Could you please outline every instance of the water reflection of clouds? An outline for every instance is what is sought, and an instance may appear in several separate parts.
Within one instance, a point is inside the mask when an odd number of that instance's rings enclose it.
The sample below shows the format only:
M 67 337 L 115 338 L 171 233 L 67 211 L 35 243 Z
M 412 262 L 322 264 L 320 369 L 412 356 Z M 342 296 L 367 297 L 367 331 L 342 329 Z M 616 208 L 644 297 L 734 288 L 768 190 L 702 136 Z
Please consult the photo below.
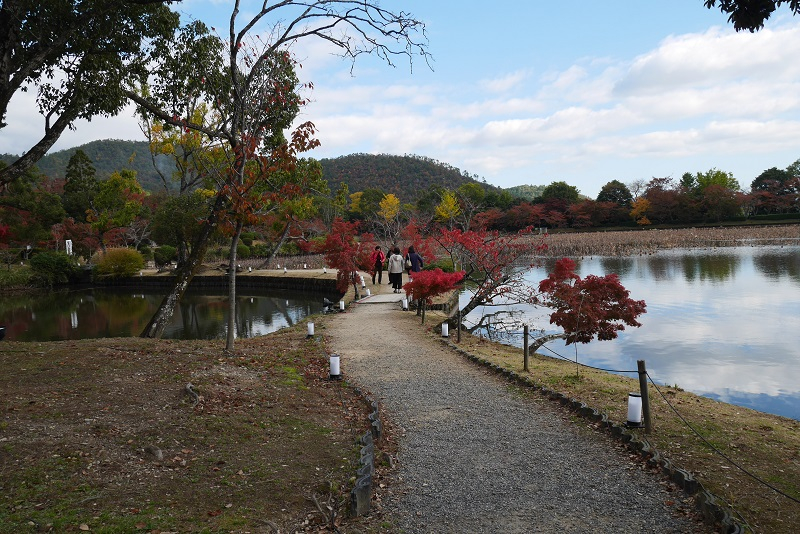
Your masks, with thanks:
M 579 275 L 617 273 L 633 298 L 646 300 L 648 312 L 640 318 L 643 328 L 626 330 L 617 340 L 577 346 L 578 361 L 608 369 L 635 370 L 637 359 L 645 359 L 651 376 L 660 383 L 677 384 L 687 390 L 766 411 L 800 419 L 800 272 L 800 247 L 744 248 L 662 252 L 654 255 L 626 258 L 583 258 L 578 267 Z M 554 340 L 546 346 L 567 359 L 575 359 L 575 348 Z M 527 279 L 536 283 L 547 275 L 543 268 L 531 273 Z

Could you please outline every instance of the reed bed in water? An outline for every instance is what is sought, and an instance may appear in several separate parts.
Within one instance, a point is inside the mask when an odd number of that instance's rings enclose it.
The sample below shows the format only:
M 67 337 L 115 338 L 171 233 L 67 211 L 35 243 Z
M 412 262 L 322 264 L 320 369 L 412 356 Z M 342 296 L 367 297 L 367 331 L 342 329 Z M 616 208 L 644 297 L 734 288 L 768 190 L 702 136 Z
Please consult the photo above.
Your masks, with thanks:
M 653 254 L 659 250 L 679 248 L 697 248 L 776 245 L 800 245 L 800 225 L 783 225 L 781 226 L 755 226 L 666 229 L 573 233 L 552 233 L 544 238 L 548 248 L 542 255 L 556 257 L 613 256 L 629 256 Z

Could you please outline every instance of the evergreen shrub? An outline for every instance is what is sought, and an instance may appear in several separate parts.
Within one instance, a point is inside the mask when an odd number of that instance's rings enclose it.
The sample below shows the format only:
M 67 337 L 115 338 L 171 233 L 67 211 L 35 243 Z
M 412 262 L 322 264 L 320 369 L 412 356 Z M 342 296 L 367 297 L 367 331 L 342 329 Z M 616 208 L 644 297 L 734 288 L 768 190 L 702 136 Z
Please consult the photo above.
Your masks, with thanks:
M 162 267 L 169 264 L 169 263 L 177 258 L 177 251 L 176 247 L 171 246 L 167 245 L 163 245 L 156 248 L 153 252 L 153 259 L 156 267 Z
M 75 278 L 79 271 L 79 267 L 76 261 L 65 252 L 45 251 L 36 254 L 32 256 L 29 263 L 32 273 L 32 281 L 37 285 L 47 287 L 51 287 L 57 284 L 64 284 Z
M 95 258 L 93 275 L 97 279 L 108 279 L 130 277 L 137 275 L 144 266 L 145 262 L 143 256 L 137 250 L 128 248 L 112 248 Z

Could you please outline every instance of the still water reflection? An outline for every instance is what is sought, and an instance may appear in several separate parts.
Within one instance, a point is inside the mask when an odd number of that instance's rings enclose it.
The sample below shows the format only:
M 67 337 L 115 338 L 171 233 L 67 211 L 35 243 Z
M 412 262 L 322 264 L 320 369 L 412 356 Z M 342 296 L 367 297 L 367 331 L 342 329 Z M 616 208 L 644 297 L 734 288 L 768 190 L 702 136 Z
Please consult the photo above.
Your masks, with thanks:
M 0 302 L 0 324 L 6 325 L 6 339 L 21 341 L 47 341 L 109 337 L 139 336 L 161 301 L 164 295 L 127 288 L 103 288 L 74 291 L 52 292 L 33 299 L 29 296 L 3 298 Z M 259 292 L 237 296 L 236 336 L 242 338 L 263 335 L 297 323 L 305 317 L 322 311 L 322 298 L 315 295 L 283 292 Z M 204 290 L 202 294 L 191 292 L 185 295 L 163 337 L 173 339 L 213 339 L 225 336 L 228 312 L 227 291 Z
M 616 273 L 633 298 L 647 301 L 647 313 L 640 318 L 643 326 L 623 332 L 617 340 L 566 346 L 560 340 L 547 344 L 550 350 L 569 359 L 584 363 L 609 369 L 636 370 L 636 360 L 645 359 L 651 376 L 659 383 L 673 385 L 723 401 L 800 420 L 800 246 L 664 251 L 650 256 L 615 258 L 585 258 L 577 262 L 579 275 Z M 547 315 L 544 310 L 523 309 L 519 318 L 533 327 L 549 330 Z M 549 266 L 530 271 L 528 278 L 534 284 L 546 276 Z M 510 342 L 521 345 L 520 336 L 511 336 Z

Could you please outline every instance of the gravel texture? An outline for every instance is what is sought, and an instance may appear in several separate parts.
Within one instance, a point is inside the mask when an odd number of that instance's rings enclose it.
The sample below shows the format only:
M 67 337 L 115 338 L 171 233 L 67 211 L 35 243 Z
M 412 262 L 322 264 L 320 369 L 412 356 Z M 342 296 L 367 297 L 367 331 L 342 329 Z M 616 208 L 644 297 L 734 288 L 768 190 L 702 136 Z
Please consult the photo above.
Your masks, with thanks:
M 376 512 L 395 531 L 411 533 L 432 532 L 510 533 L 515 532 L 599 532 L 630 533 L 709 532 L 707 528 L 686 514 L 688 498 L 660 476 L 647 470 L 641 462 L 633 461 L 623 448 L 582 421 L 570 422 L 569 414 L 542 397 L 521 395 L 518 389 L 427 336 L 414 312 L 403 312 L 399 302 L 385 302 L 390 295 L 380 295 L 370 303 L 355 304 L 331 321 L 327 334 L 332 349 L 340 355 L 343 377 L 363 389 L 379 402 L 382 416 L 389 419 L 398 431 L 397 468 Z M 373 293 L 387 292 L 384 284 Z

